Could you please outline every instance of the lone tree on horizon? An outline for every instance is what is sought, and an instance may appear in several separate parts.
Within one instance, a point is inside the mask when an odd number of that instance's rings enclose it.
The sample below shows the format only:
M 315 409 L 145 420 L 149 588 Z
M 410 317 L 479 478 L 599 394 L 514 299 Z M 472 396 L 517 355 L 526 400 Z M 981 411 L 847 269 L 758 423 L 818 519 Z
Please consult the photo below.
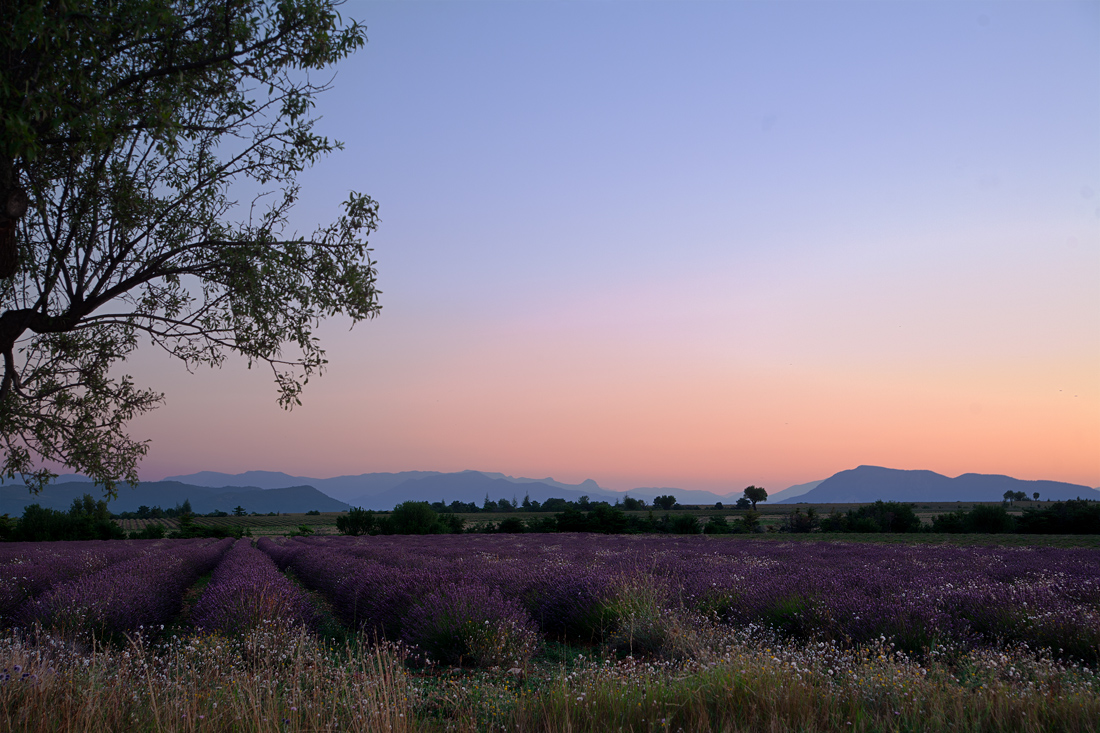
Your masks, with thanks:
M 295 176 L 341 144 L 314 132 L 313 106 L 328 85 L 311 79 L 364 44 L 364 27 L 341 22 L 337 0 L 117 0 L 64 2 L 4 2 L 5 31 L 0 34 L 0 388 L 0 474 L 39 490 L 56 475 L 42 466 L 57 463 L 88 475 L 112 497 L 119 482 L 138 483 L 137 465 L 149 445 L 126 434 L 127 422 L 161 404 L 164 395 L 137 385 L 118 369 L 142 342 L 154 344 L 188 366 L 220 365 L 232 352 L 271 369 L 282 407 L 298 405 L 302 386 L 327 363 L 313 331 L 322 319 L 342 313 L 355 323 L 378 314 L 376 274 L 365 237 L 377 227 L 377 204 L 366 195 L 350 192 L 339 217 L 305 237 L 289 229 L 288 218 L 300 192 Z
M 766 502 L 768 497 L 767 491 L 763 487 L 749 486 L 744 491 L 744 495 L 752 504 L 752 508 L 755 512 L 757 502 Z

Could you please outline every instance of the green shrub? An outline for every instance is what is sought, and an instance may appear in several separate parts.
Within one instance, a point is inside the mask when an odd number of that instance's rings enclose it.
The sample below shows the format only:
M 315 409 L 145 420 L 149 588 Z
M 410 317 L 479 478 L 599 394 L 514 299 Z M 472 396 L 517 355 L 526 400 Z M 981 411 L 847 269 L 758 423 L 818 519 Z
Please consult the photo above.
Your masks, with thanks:
M 716 515 L 710 517 L 707 523 L 703 528 L 704 534 L 727 534 L 731 533 L 731 528 L 725 517 Z
M 413 534 L 417 535 L 446 533 L 446 527 L 439 521 L 439 517 L 427 502 L 406 501 L 396 506 L 389 519 L 392 524 L 392 531 L 396 534 Z
M 379 529 L 374 511 L 359 507 L 349 509 L 347 514 L 337 517 L 336 524 L 338 531 L 345 535 L 358 536 L 364 534 L 375 534 Z
M 1053 503 L 1043 508 L 1029 507 L 1024 509 L 1023 515 L 1016 520 L 1017 531 L 1022 533 L 1041 534 L 1100 534 L 1100 502 L 1077 500 Z
M 701 526 L 699 521 L 694 515 L 682 514 L 672 518 L 670 527 L 672 532 L 678 534 L 699 534 L 701 531 Z
M 8 529 L 8 539 L 18 541 L 105 540 L 126 538 L 126 534 L 110 517 L 106 502 L 101 500 L 97 502 L 91 495 L 85 494 L 82 499 L 76 499 L 68 512 L 44 508 L 37 504 L 27 505 L 21 519 Z
M 526 530 L 526 526 L 520 518 L 514 517 L 508 517 L 501 521 L 498 528 L 498 532 L 515 534 L 516 533 L 524 533 Z
M 819 523 L 823 532 L 875 533 L 911 533 L 920 531 L 921 523 L 912 505 L 898 502 L 884 502 L 880 500 L 872 504 L 849 510 L 844 515 L 835 511 Z
M 129 539 L 161 539 L 165 538 L 167 533 L 165 525 L 158 523 L 150 523 L 140 530 L 129 533 Z

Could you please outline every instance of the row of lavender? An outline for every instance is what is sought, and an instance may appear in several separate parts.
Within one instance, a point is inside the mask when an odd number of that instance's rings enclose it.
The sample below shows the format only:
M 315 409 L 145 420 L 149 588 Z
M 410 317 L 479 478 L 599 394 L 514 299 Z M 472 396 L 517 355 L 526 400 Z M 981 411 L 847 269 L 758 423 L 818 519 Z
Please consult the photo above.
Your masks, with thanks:
M 764 624 L 791 635 L 863 642 L 882 635 L 914 651 L 942 642 L 969 644 L 1019 641 L 1048 646 L 1094 661 L 1100 656 L 1100 552 L 1088 549 L 914 546 L 831 543 L 790 543 L 586 535 L 496 536 L 305 538 L 283 541 L 261 540 L 259 545 L 281 568 L 290 568 L 305 584 L 325 595 L 346 624 L 420 644 L 433 639 L 462 638 L 477 623 L 511 630 L 494 641 L 519 648 L 530 644 L 533 635 L 594 641 L 614 631 L 625 613 L 636 613 L 642 596 L 665 609 L 703 613 L 732 624 Z
M 248 540 L 238 540 L 218 565 L 191 614 L 191 621 L 197 627 L 205 630 L 238 633 L 273 623 L 288 626 L 316 627 L 317 615 L 305 592 L 291 582 L 275 565 L 269 556 L 253 547 Z
M 200 539 L 181 541 L 86 543 L 70 543 L 51 545 L 37 553 L 31 550 L 9 561 L 1 568 L 9 588 L 19 588 L 26 598 L 12 601 L 13 609 L 4 618 L 5 623 L 25 625 L 37 622 L 49 627 L 68 632 L 90 632 L 100 637 L 120 634 L 137 629 L 170 622 L 179 611 L 184 593 L 200 576 L 211 571 L 234 542 L 229 539 L 219 541 Z
M 136 540 L 111 542 L 91 541 L 40 543 L 7 543 L 0 546 L 0 623 L 7 625 L 18 622 L 21 610 L 31 601 L 57 585 L 95 572 L 163 546 L 163 541 Z

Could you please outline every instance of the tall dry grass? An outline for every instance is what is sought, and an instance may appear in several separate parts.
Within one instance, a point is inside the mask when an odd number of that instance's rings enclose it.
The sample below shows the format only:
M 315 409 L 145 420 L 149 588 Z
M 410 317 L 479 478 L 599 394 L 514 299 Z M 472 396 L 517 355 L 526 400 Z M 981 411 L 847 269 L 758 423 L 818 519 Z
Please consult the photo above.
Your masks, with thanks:
M 175 637 L 153 646 L 138 636 L 122 649 L 80 644 L 41 632 L 29 637 L 13 634 L 0 641 L 0 664 L 9 678 L 0 685 L 0 728 L 12 731 L 236 731 L 252 733 L 325 730 L 405 732 L 413 729 L 406 677 L 400 658 L 385 647 L 352 646 L 337 650 L 302 631 L 291 631 L 272 625 L 235 639 L 218 636 Z
M 1050 731 L 1100 731 L 1100 686 L 1095 671 L 1073 663 L 1063 663 L 1022 647 L 1007 651 L 974 651 L 920 664 L 886 645 L 848 651 L 823 643 L 778 648 L 733 643 L 704 661 L 675 664 L 628 659 L 611 664 L 593 664 L 553 681 L 539 696 L 521 696 L 508 717 L 508 728 L 529 731 L 797 731 L 809 733 L 820 731 L 1013 731 L 1043 733 Z
M 40 631 L 0 637 L 0 731 L 393 731 L 531 731 L 535 732 L 658 731 L 946 731 L 1100 731 L 1100 680 L 1095 669 L 1020 645 L 1007 649 L 935 649 L 918 661 L 885 642 L 853 649 L 826 642 L 787 643 L 763 629 L 738 629 L 697 621 L 689 637 L 678 635 L 685 618 L 651 613 L 643 604 L 622 609 L 649 638 L 644 654 L 620 658 L 593 648 L 567 659 L 537 661 L 523 669 L 474 670 L 443 667 L 407 670 L 406 650 L 383 644 L 334 646 L 308 633 L 268 624 L 242 637 L 206 635 L 172 637 L 154 644 L 138 636 L 122 647 L 100 647 Z

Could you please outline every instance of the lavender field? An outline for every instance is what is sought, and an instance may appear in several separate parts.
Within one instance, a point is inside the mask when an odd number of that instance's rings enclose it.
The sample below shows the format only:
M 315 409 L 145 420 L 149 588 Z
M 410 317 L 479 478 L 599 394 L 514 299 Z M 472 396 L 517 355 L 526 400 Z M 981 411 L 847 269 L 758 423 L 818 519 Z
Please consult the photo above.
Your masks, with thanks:
M 1100 551 L 1079 549 L 877 545 L 836 543 L 793 544 L 677 538 L 583 535 L 563 537 L 471 536 L 262 539 L 258 547 L 329 601 L 344 624 L 437 651 L 449 660 L 457 651 L 436 650 L 430 637 L 440 632 L 430 619 L 488 621 L 521 636 L 534 630 L 540 638 L 590 643 L 609 640 L 644 617 L 675 613 L 737 626 L 760 625 L 794 638 L 861 644 L 881 637 L 912 653 L 944 643 L 969 646 L 1019 642 L 1059 648 L 1083 660 L 1096 663 L 1100 649 Z M 665 654 L 660 638 L 632 637 L 625 650 Z
M 769 541 L 556 534 L 340 537 L 245 540 L 130 541 L 27 545 L 0 547 L 0 622 L 10 631 L 2 652 L 19 675 L 1 689 L 10 728 L 34 729 L 32 713 L 64 689 L 57 667 L 75 666 L 87 676 L 89 652 L 113 679 L 102 694 L 152 700 L 143 707 L 119 702 L 134 718 L 111 725 L 176 729 L 476 729 L 509 728 L 603 730 L 608 719 L 624 730 L 737 730 L 765 724 L 782 730 L 1040 730 L 1049 725 L 1094 730 L 1100 715 L 1100 551 L 1092 549 Z M 180 676 L 206 696 L 173 722 L 155 710 L 178 709 Z

